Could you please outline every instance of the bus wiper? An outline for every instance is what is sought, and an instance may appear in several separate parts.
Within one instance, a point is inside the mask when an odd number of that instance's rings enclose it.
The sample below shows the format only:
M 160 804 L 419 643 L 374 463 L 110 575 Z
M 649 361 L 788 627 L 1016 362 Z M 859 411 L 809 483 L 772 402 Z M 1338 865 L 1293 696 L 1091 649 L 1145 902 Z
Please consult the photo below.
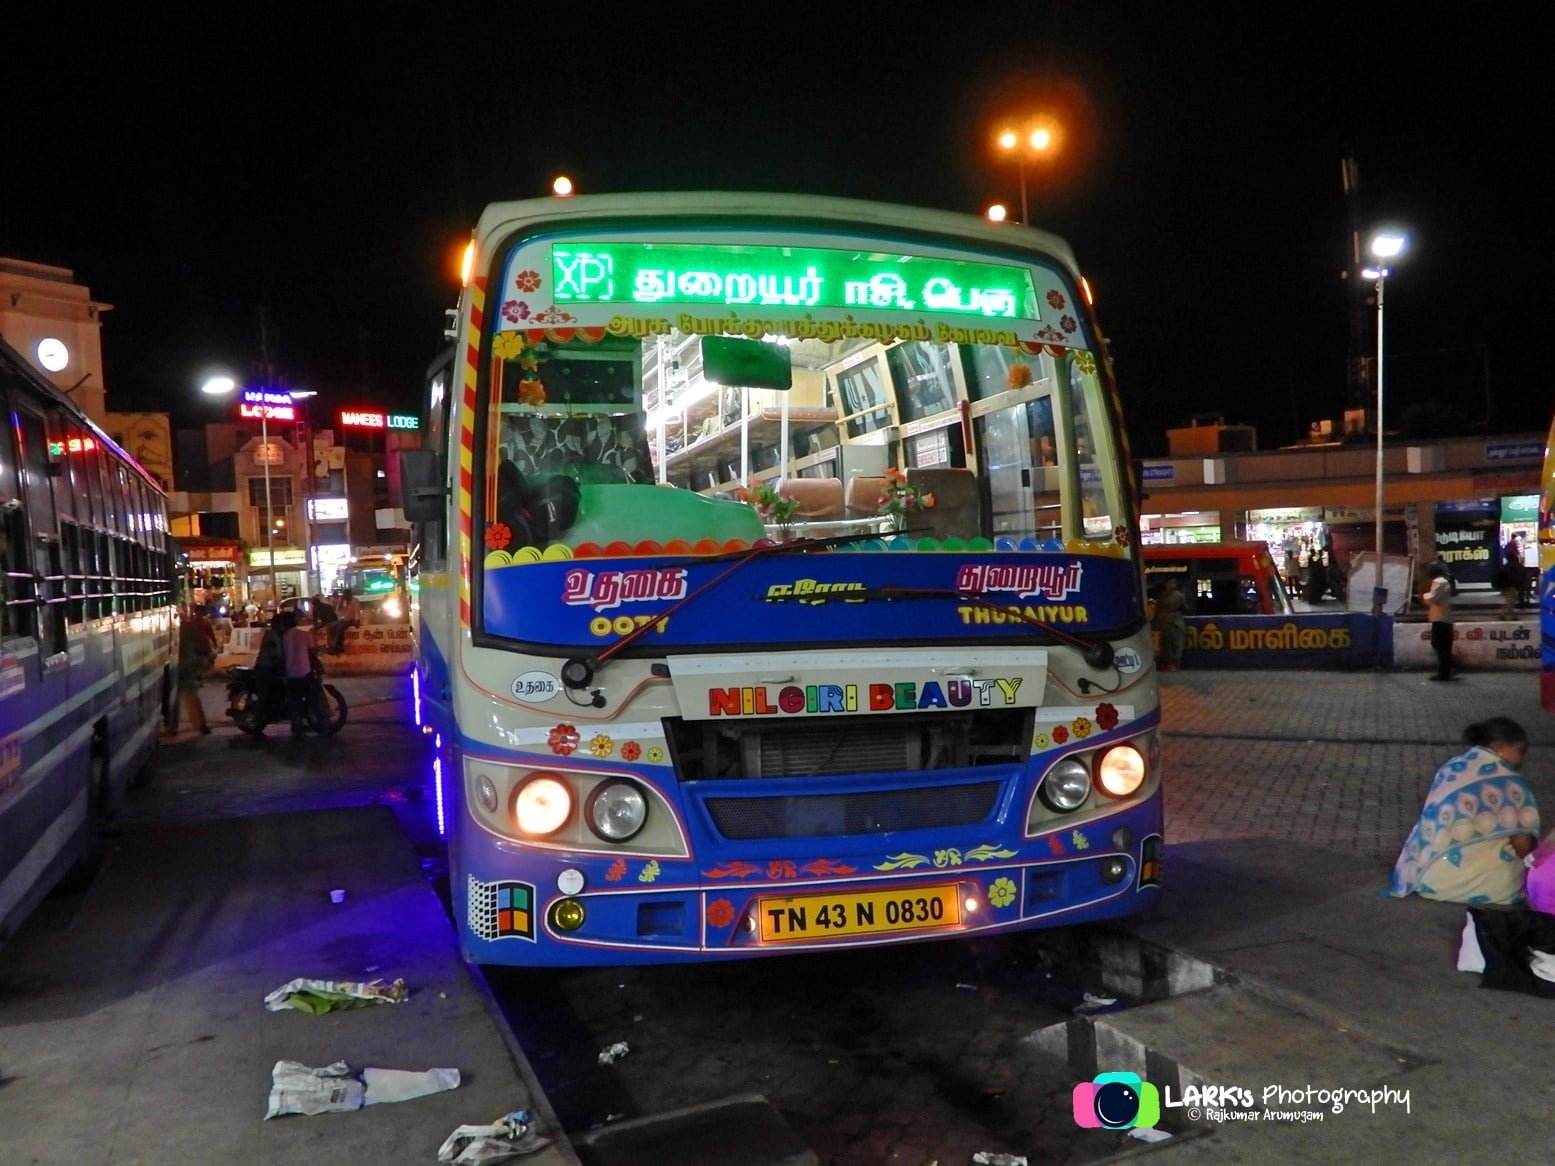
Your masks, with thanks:
M 808 603 L 908 600 L 926 598 L 950 598 L 964 601 L 1000 612 L 1006 618 L 1013 618 L 1033 626 L 1070 645 L 1081 649 L 1086 664 L 1095 670 L 1102 671 L 1112 666 L 1115 655 L 1113 645 L 1105 639 L 1089 640 L 1032 617 L 1017 609 L 994 603 L 981 594 L 952 588 L 911 588 L 888 585 L 871 589 L 824 593 L 811 593 L 795 596 L 762 596 L 766 602 L 801 602 Z
M 855 533 L 814 539 L 801 539 L 783 543 L 768 543 L 726 555 L 699 557 L 702 563 L 733 561 L 728 568 L 696 588 L 658 616 L 640 625 L 592 656 L 570 658 L 563 664 L 560 674 L 563 685 L 570 690 L 583 690 L 588 688 L 599 670 L 621 651 L 655 628 L 755 559 L 839 546 L 877 536 L 873 533 Z M 593 695 L 593 707 L 604 707 L 604 697 L 596 691 Z

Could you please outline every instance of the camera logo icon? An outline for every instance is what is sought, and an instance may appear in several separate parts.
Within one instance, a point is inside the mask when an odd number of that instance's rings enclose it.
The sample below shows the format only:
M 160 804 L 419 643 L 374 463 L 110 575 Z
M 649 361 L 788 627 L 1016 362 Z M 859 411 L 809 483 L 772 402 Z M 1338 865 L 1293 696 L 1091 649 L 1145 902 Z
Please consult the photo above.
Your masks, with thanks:
M 1160 1118 L 1160 1104 L 1158 1088 L 1130 1072 L 1099 1073 L 1092 1081 L 1075 1085 L 1072 1095 L 1074 1119 L 1079 1127 L 1120 1130 L 1138 1127 L 1154 1127 Z

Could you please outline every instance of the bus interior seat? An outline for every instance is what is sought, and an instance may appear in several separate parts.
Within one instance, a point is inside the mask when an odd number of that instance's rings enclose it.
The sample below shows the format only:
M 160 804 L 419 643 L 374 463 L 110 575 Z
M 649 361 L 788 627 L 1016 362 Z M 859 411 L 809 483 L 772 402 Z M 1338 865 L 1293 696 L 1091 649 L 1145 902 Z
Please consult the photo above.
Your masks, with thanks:
M 934 496 L 934 506 L 911 517 L 908 525 L 914 528 L 926 528 L 933 537 L 966 537 L 979 532 L 982 506 L 977 478 L 970 469 L 949 467 L 923 468 L 909 467 L 906 472 L 908 486 Z
M 881 499 L 885 492 L 887 480 L 884 476 L 857 475 L 848 479 L 845 491 L 845 509 L 848 518 L 872 517 L 880 513 Z
M 779 483 L 779 489 L 797 500 L 800 505 L 794 517 L 799 520 L 823 520 L 840 519 L 844 512 L 842 482 L 836 478 L 790 478 Z

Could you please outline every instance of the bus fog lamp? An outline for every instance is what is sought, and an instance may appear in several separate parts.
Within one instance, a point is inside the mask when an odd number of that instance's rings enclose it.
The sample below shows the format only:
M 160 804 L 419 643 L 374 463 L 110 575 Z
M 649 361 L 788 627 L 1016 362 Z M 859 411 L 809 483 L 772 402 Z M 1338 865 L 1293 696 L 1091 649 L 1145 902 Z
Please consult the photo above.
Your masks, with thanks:
M 1119 827 L 1113 831 L 1111 838 L 1112 845 L 1114 850 L 1129 851 L 1132 845 L 1132 834 L 1128 827 Z
M 572 932 L 577 930 L 584 924 L 586 912 L 582 903 L 576 899 L 566 898 L 557 901 L 552 907 L 550 912 L 552 925 L 557 931 Z
M 623 781 L 609 781 L 598 786 L 590 797 L 586 808 L 586 818 L 592 831 L 604 840 L 615 842 L 625 841 L 636 835 L 643 827 L 647 816 L 647 802 L 642 792 L 633 784 Z
M 555 833 L 564 825 L 571 813 L 572 796 L 567 786 L 555 776 L 534 776 L 520 788 L 514 801 L 514 814 L 517 828 L 525 834 L 541 837 Z
M 482 773 L 477 780 L 477 796 L 480 806 L 489 813 L 497 812 L 499 802 L 496 788 L 491 778 Z
M 1124 858 L 1114 856 L 1101 862 L 1100 877 L 1103 884 L 1114 885 L 1122 881 L 1128 875 L 1128 863 Z
M 1039 788 L 1039 794 L 1044 804 L 1055 811 L 1070 812 L 1080 807 L 1088 798 L 1091 788 L 1090 774 L 1083 763 L 1072 758 L 1059 762 L 1045 776 Z
M 1103 792 L 1112 797 L 1125 797 L 1137 791 L 1144 782 L 1146 770 L 1144 757 L 1134 745 L 1124 744 L 1110 749 L 1102 756 L 1098 769 L 1098 782 Z

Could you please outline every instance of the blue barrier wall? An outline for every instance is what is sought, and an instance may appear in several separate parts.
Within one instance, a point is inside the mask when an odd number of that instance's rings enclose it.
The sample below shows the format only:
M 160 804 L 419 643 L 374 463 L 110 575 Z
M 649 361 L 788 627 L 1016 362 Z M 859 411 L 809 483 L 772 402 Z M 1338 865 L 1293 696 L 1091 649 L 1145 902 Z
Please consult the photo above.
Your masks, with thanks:
M 1391 666 L 1393 661 L 1393 619 L 1387 616 L 1375 617 L 1365 613 L 1346 612 L 1330 614 L 1311 613 L 1282 616 L 1214 616 L 1188 617 L 1183 663 L 1184 668 L 1315 669 L 1341 670 Z

